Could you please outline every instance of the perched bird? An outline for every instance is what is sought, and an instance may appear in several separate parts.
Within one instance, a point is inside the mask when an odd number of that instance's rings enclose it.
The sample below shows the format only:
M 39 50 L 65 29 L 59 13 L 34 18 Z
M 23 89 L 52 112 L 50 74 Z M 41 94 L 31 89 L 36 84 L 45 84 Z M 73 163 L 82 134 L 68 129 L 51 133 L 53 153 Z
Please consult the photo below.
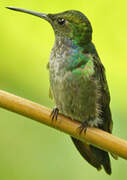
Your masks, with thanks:
M 51 52 L 50 59 L 48 64 L 50 76 L 50 93 L 54 99 L 55 103 L 55 107 L 52 113 L 52 119 L 57 118 L 58 112 L 62 113 L 70 118 L 81 122 L 82 124 L 81 131 L 82 129 L 86 130 L 88 126 L 92 127 L 96 127 L 101 129 L 110 133 L 112 132 L 112 119 L 109 105 L 110 101 L 110 97 L 107 83 L 105 75 L 105 70 L 103 65 L 101 62 L 94 45 L 92 42 L 92 28 L 90 23 L 86 16 L 80 12 L 75 10 L 71 10 L 56 14 L 47 14 L 11 7 L 7 7 L 10 9 L 27 13 L 34 15 L 46 20 L 50 23 L 54 30 L 55 34 L 55 42 Z M 111 168 L 110 159 L 108 153 L 87 143 L 84 143 L 72 137 L 73 142 L 80 153 L 86 160 L 98 170 L 100 170 L 103 166 L 107 174 L 111 175 Z

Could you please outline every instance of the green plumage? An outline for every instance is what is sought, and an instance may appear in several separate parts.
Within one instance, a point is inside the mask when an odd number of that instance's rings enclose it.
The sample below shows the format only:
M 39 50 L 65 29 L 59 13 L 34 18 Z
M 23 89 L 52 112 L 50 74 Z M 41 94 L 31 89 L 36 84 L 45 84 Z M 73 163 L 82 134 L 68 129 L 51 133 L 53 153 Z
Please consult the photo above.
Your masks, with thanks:
M 50 96 L 54 97 L 55 104 L 58 110 L 65 115 L 82 123 L 82 127 L 86 128 L 90 126 L 96 127 L 104 130 L 110 133 L 112 132 L 112 121 L 111 114 L 109 106 L 110 101 L 110 97 L 106 79 L 105 74 L 104 66 L 102 64 L 94 46 L 92 42 L 92 28 L 90 23 L 86 16 L 81 13 L 81 12 L 73 10 L 57 14 L 44 14 L 18 8 L 9 8 L 11 9 L 35 15 L 40 17 L 48 21 L 52 26 L 54 30 L 55 34 L 55 42 L 53 48 L 51 52 L 50 59 L 48 66 L 50 75 Z M 72 138 L 73 142 L 80 153 L 89 163 L 99 170 L 103 167 L 108 174 L 111 174 L 111 168 L 110 161 L 108 153 L 93 146 L 88 144 Z
M 110 99 L 107 83 L 105 76 L 105 71 L 94 46 L 91 41 L 92 33 L 92 29 L 88 19 L 80 13 L 76 11 L 70 11 L 52 16 L 56 19 L 60 17 L 65 19 L 67 21 L 63 28 L 61 32 L 57 25 L 52 27 L 55 28 L 55 33 L 56 37 L 54 46 L 52 50 L 49 63 L 50 79 L 51 89 L 54 99 L 56 107 L 65 115 L 71 118 L 79 121 L 86 125 L 100 128 L 111 133 L 112 122 L 111 115 L 109 107 Z M 111 174 L 110 160 L 107 152 L 101 150 L 92 146 L 81 142 L 73 138 L 72 139 L 74 143 L 81 154 L 87 161 L 99 170 L 101 169 L 102 165 L 108 174 Z M 70 21 L 68 15 L 69 13 L 76 18 L 70 18 Z M 71 30 L 65 33 L 64 32 L 64 28 Z M 83 17 L 78 21 L 79 13 Z

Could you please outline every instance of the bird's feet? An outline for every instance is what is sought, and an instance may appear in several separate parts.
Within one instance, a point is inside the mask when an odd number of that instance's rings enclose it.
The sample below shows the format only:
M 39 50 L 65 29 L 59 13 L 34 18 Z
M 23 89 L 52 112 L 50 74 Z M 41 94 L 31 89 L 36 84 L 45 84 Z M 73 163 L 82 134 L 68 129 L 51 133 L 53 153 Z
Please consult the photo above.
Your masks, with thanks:
M 88 121 L 83 122 L 78 128 L 79 132 L 80 135 L 84 130 L 84 133 L 86 133 L 86 131 L 89 126 L 89 125 Z
M 51 116 L 52 121 L 55 120 L 57 120 L 58 115 L 59 111 L 59 109 L 58 108 L 54 108 L 52 111 L 50 116 Z

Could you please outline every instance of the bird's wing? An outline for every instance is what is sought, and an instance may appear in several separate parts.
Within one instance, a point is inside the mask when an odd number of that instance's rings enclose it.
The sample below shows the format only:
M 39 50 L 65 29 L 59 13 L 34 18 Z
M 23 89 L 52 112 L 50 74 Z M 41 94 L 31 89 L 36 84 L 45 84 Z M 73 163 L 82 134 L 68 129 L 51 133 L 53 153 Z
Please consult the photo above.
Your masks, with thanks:
M 101 62 L 98 56 L 94 56 L 93 58 L 95 69 L 95 71 L 98 76 L 98 78 L 100 82 L 101 86 L 101 93 L 102 95 L 100 101 L 101 107 L 102 109 L 101 118 L 106 122 L 102 124 L 104 124 L 104 125 L 102 129 L 110 133 L 112 133 L 113 124 L 110 108 L 109 106 L 110 102 L 110 95 L 108 87 L 106 78 L 105 74 L 105 70 L 104 67 Z M 111 153 L 112 157 L 117 160 L 118 158 L 119 157 L 115 154 Z
M 104 67 L 101 62 L 98 56 L 94 56 L 93 59 L 94 64 L 95 72 L 96 79 L 98 79 L 100 83 L 101 87 L 100 89 L 101 93 L 100 103 L 102 112 L 101 114 L 101 118 L 106 122 L 102 123 L 104 124 L 103 130 L 108 131 L 106 132 L 112 133 L 112 128 L 113 124 L 111 114 L 109 105 L 110 101 L 110 95 L 108 87 L 107 82 L 105 75 L 105 71 Z

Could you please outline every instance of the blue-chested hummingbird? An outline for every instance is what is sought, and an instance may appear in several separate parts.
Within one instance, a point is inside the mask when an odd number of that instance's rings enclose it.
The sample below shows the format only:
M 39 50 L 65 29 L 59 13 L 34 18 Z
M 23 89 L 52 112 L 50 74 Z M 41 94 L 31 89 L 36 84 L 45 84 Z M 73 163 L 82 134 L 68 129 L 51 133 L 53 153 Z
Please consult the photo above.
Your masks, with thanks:
M 11 7 L 7 7 L 10 9 L 27 13 L 37 16 L 48 21 L 51 25 L 55 33 L 55 42 L 53 47 L 51 53 L 48 65 L 50 77 L 50 94 L 54 99 L 55 103 L 55 107 L 52 113 L 52 119 L 57 118 L 58 112 L 60 112 L 65 115 L 73 119 L 81 122 L 82 124 L 81 130 L 85 129 L 89 126 L 99 128 L 110 133 L 112 132 L 112 119 L 109 105 L 110 103 L 110 96 L 106 78 L 104 66 L 101 62 L 95 47 L 92 41 L 92 28 L 90 23 L 86 16 L 80 12 L 75 10 L 71 10 L 56 14 L 46 14 L 23 9 L 19 8 Z M 73 142 L 80 153 L 86 160 L 98 170 L 100 170 L 103 166 L 107 174 L 111 174 L 111 170 L 110 159 L 108 153 L 87 143 L 84 143 L 72 137 Z

